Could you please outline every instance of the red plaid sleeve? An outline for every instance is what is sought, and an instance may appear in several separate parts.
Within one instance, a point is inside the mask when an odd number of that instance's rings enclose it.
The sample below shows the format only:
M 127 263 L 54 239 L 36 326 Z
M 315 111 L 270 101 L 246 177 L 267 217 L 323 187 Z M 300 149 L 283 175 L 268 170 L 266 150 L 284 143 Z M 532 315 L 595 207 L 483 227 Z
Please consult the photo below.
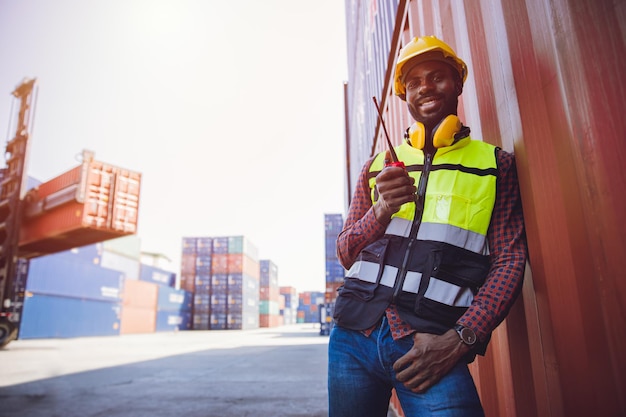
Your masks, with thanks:
M 499 175 L 497 183 L 497 192 L 495 205 L 487 237 L 490 250 L 491 267 L 485 282 L 474 299 L 472 304 L 457 323 L 473 329 L 480 340 L 484 341 L 491 332 L 504 320 L 521 289 L 527 256 L 527 250 L 522 207 L 514 155 L 501 150 L 498 153 L 498 167 Z

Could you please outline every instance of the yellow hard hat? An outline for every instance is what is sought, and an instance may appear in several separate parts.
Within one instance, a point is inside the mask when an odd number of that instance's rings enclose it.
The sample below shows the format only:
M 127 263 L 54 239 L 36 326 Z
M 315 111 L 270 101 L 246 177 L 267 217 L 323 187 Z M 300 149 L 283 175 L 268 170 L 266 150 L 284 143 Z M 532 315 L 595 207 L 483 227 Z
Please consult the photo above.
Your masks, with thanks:
M 402 48 L 396 63 L 394 85 L 394 90 L 395 94 L 404 100 L 406 92 L 403 78 L 415 64 L 428 60 L 441 60 L 448 63 L 457 70 L 463 83 L 465 82 L 468 72 L 467 66 L 464 61 L 460 59 L 449 45 L 434 36 L 423 36 L 414 38 Z M 407 63 L 411 62 L 411 65 L 404 70 Z M 416 57 L 422 57 L 417 61 Z

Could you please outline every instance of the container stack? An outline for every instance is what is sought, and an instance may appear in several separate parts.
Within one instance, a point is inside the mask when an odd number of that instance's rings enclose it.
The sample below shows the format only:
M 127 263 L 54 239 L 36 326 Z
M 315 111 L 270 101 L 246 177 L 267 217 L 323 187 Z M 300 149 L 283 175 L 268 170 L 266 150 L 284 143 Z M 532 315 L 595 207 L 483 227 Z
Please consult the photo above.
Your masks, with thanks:
M 210 304 L 211 292 L 213 239 L 209 237 L 184 237 L 182 244 L 181 273 L 180 288 L 193 294 L 192 303 L 192 328 L 195 330 L 209 330 L 210 314 Z M 224 286 L 226 279 L 224 278 Z
M 260 271 L 257 248 L 243 236 L 227 236 L 225 237 L 184 237 L 181 264 L 181 287 L 193 293 L 193 329 L 200 330 L 252 329 L 259 327 L 259 281 Z
M 280 313 L 281 304 L 284 304 L 284 297 L 281 296 L 278 283 L 278 267 L 270 260 L 260 260 L 260 290 L 259 319 L 260 327 L 276 327 L 283 324 L 283 317 Z
M 27 273 L 24 303 L 19 333 L 19 339 L 42 338 L 62 338 L 92 336 L 120 335 L 120 314 L 124 281 L 124 273 L 100 266 L 102 258 L 102 244 L 95 244 L 30 260 L 27 271 L 20 269 L 21 274 Z
M 158 294 L 156 318 L 156 332 L 186 330 L 190 330 L 192 326 L 192 311 L 193 301 L 191 292 L 183 290 L 161 285 Z
M 325 304 L 333 304 L 336 300 L 338 288 L 343 284 L 345 276 L 345 270 L 337 258 L 337 248 L 336 244 L 337 238 L 343 227 L 343 218 L 341 214 L 325 214 L 325 240 L 326 262 L 325 268 L 326 270 L 326 279 Z
M 297 312 L 297 323 L 319 323 L 320 315 L 319 307 L 324 305 L 325 293 L 313 291 L 301 292 L 299 298 L 299 304 Z
M 175 273 L 140 263 L 140 239 L 132 235 L 31 259 L 29 263 L 21 264 L 19 273 L 26 276 L 24 288 L 25 292 L 19 338 L 36 338 L 102 336 L 170 330 L 183 330 L 190 327 L 190 306 L 184 308 L 184 301 L 179 302 L 178 309 L 171 304 L 160 302 L 162 292 L 167 300 L 171 291 L 177 291 L 177 300 L 190 299 L 190 294 L 172 288 L 176 279 Z M 169 325 L 159 325 L 159 310 L 168 311 L 164 319 Z
M 326 273 L 326 281 L 324 305 L 321 307 L 320 316 L 320 335 L 329 335 L 333 325 L 332 317 L 338 289 L 343 284 L 345 277 L 345 270 L 338 260 L 336 243 L 337 238 L 343 227 L 343 218 L 341 214 L 325 214 L 325 241 L 326 261 L 325 265 Z
M 281 286 L 279 289 L 280 293 L 283 298 L 283 304 L 280 313 L 283 318 L 283 323 L 286 325 L 296 324 L 297 313 L 298 307 L 298 296 L 296 288 L 289 286 Z

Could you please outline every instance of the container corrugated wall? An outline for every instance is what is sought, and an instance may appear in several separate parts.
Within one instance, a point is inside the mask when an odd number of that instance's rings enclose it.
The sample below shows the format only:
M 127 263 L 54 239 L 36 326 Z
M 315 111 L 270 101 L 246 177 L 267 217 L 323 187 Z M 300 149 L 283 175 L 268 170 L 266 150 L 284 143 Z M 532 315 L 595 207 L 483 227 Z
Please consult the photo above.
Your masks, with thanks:
M 87 160 L 80 165 L 30 190 L 26 198 L 23 220 L 20 230 L 19 248 L 20 256 L 28 258 L 58 252 L 104 240 L 136 233 L 137 229 L 141 174 L 97 161 Z
M 414 36 L 434 34 L 447 41 L 469 65 L 469 74 L 460 103 L 460 118 L 473 129 L 471 135 L 515 152 L 526 219 L 530 259 L 522 295 L 503 324 L 495 332 L 486 356 L 470 365 L 488 416 L 540 416 L 563 417 L 590 415 L 626 415 L 626 315 L 622 312 L 626 301 L 626 230 L 621 217 L 626 211 L 626 169 L 626 152 L 621 133 L 626 131 L 626 120 L 620 113 L 626 98 L 626 86 L 622 72 L 626 65 L 626 6 L 621 2 L 569 0 L 481 0 L 470 2 L 435 0 L 393 2 L 346 0 L 349 48 L 349 84 L 347 102 L 348 137 L 352 188 L 363 162 L 375 151 L 384 149 L 384 139 L 370 103 L 372 95 L 378 97 L 391 138 L 398 144 L 411 121 L 403 102 L 391 94 L 392 62 L 402 45 Z M 392 9 L 398 5 L 388 57 L 384 52 L 375 57 L 369 53 L 372 44 L 385 44 L 387 30 L 374 24 L 381 10 Z M 379 79 L 377 66 L 387 61 L 385 79 Z

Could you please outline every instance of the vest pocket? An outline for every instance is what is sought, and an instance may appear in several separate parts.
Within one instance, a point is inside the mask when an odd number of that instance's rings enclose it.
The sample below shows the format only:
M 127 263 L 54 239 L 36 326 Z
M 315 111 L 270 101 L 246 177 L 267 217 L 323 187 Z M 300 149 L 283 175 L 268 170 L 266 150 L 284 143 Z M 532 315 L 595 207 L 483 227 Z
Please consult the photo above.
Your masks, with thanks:
M 419 317 L 436 322 L 445 326 L 448 328 L 452 328 L 458 319 L 463 315 L 467 308 L 468 307 L 457 307 L 448 305 L 426 298 L 422 298 L 417 305 L 416 309 L 416 313 Z

